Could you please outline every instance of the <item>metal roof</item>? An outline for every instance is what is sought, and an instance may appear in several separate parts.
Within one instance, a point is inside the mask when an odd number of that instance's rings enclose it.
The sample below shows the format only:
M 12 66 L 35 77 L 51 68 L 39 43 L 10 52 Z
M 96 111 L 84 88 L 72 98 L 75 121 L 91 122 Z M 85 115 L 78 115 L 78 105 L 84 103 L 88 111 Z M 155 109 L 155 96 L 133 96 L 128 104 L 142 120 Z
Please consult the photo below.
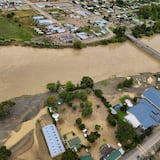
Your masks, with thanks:
M 50 154 L 52 158 L 55 157 L 60 154 L 65 152 L 65 149 L 63 145 L 58 132 L 55 125 L 53 124 L 49 124 L 51 125 L 48 125 L 42 128 L 43 133 L 48 147 Z
M 142 96 L 144 96 L 144 98 L 145 98 L 151 103 L 158 109 L 160 110 L 160 92 L 154 88 L 150 88 L 146 90 L 145 91 Z
M 128 112 L 133 113 L 131 114 L 135 115 L 138 120 L 143 126 L 146 129 L 151 126 L 155 126 L 159 124 L 160 122 L 160 111 L 145 99 L 143 97 L 138 104 L 128 110 Z

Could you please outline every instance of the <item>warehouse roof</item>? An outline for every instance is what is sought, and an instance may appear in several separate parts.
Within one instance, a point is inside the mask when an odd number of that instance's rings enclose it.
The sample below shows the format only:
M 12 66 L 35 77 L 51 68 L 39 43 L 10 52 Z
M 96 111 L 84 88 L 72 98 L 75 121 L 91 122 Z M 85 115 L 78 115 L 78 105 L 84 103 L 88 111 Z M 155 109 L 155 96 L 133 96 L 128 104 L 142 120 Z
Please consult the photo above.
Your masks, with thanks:
M 55 157 L 60 154 L 65 152 L 65 149 L 63 145 L 58 132 L 55 125 L 53 124 L 49 124 L 51 125 L 48 125 L 42 128 L 43 133 L 48 147 L 50 154 L 52 158 Z

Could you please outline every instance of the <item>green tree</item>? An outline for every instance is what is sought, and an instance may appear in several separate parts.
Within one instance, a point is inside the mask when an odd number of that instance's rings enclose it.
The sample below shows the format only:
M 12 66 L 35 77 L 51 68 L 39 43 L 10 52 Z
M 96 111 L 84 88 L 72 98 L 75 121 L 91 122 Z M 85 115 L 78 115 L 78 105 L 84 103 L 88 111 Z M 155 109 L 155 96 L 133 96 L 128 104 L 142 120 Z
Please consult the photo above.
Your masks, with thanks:
M 6 146 L 1 146 L 0 149 L 0 160 L 7 160 L 11 155 L 11 151 L 6 148 Z
M 93 88 L 94 84 L 94 83 L 93 79 L 87 76 L 84 76 L 81 81 L 81 87 L 84 88 Z
M 82 115 L 83 117 L 87 117 L 91 115 L 93 111 L 94 110 L 90 107 L 86 107 L 82 109 Z
M 85 103 L 85 107 L 92 107 L 92 102 L 90 101 L 86 101 Z
M 103 94 L 102 90 L 98 89 L 95 89 L 94 92 L 95 95 L 100 98 L 104 95 Z
M 83 47 L 83 45 L 81 41 L 80 40 L 76 40 L 75 42 L 74 40 L 73 47 L 77 49 L 82 49 Z
M 121 27 L 117 27 L 114 31 L 114 32 L 117 36 L 118 37 L 124 37 L 125 35 L 126 27 L 120 26 Z
M 87 94 L 84 92 L 79 92 L 79 97 L 82 101 L 86 101 L 87 99 Z
M 59 94 L 60 98 L 61 98 L 66 102 L 68 103 L 69 102 L 73 100 L 75 95 L 71 92 L 65 91 L 64 91 Z
M 69 82 L 66 82 L 65 86 L 64 86 L 66 91 L 71 91 L 75 90 L 75 86 L 71 81 L 67 81 Z
M 102 127 L 100 125 L 96 124 L 95 126 L 95 130 L 97 130 L 97 131 Z
M 96 131 L 97 132 L 92 132 L 87 136 L 87 140 L 91 143 L 93 143 L 99 138 L 100 138 L 101 135 Z
M 108 121 L 110 125 L 115 126 L 116 126 L 117 122 L 116 118 L 111 114 L 109 114 L 107 118 L 107 122 Z
M 79 160 L 78 157 L 77 153 L 72 151 L 71 149 L 67 149 L 63 154 L 61 160 Z
M 138 137 L 135 130 L 132 126 L 132 125 L 128 123 L 123 121 L 119 121 L 118 124 L 117 130 L 116 132 L 116 136 L 117 138 L 125 149 L 129 149 L 133 148 L 137 145 L 138 141 Z
M 77 118 L 76 120 L 76 124 L 79 125 L 83 122 L 82 121 L 81 118 Z
M 82 123 L 78 126 L 80 130 L 81 130 L 85 129 L 85 125 L 86 124 Z
M 47 85 L 47 89 L 51 92 L 56 92 L 58 89 L 58 87 L 56 83 L 48 83 Z
M 49 96 L 46 101 L 46 104 L 51 107 L 58 105 L 57 104 L 57 98 L 54 96 Z
M 9 101 L 4 101 L 0 103 L 0 118 L 7 116 L 10 112 L 10 107 L 14 106 L 16 103 L 14 101 L 8 100 Z

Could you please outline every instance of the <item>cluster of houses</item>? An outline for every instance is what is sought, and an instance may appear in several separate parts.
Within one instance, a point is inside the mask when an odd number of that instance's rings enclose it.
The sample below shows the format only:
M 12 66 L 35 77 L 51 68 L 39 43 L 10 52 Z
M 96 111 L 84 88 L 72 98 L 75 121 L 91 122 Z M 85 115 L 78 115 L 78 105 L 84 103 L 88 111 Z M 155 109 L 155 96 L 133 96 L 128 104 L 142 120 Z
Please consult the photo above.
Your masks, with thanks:
M 7 11 L 20 10 L 26 10 L 30 9 L 30 6 L 27 4 L 26 4 L 25 0 L 1 0 L 0 3 L 0 8 L 3 10 Z

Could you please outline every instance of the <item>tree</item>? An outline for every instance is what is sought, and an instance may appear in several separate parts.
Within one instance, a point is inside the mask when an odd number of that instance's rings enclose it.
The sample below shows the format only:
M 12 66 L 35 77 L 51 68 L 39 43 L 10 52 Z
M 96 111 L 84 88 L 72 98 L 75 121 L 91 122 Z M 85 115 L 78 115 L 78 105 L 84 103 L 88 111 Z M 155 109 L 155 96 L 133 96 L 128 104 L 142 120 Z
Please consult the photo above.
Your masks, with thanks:
M 60 98 L 61 98 L 66 102 L 68 103 L 69 102 L 74 99 L 74 95 L 75 96 L 72 92 L 64 91 L 59 94 Z
M 70 149 L 67 149 L 63 154 L 61 160 L 78 160 L 78 156 L 76 152 L 74 152 Z
M 123 121 L 119 121 L 118 124 L 117 130 L 116 133 L 116 137 L 120 142 L 125 149 L 129 149 L 133 148 L 137 145 L 138 141 L 138 137 L 135 130 L 132 126 L 132 125 L 128 123 Z
M 46 104 L 51 107 L 58 105 L 57 104 L 57 98 L 54 96 L 49 96 L 46 101 Z
M 101 135 L 96 131 L 97 132 L 92 132 L 87 136 L 87 140 L 91 143 L 94 143 L 96 139 L 97 141 L 98 137 L 99 139 Z
M 117 122 L 116 118 L 110 113 L 107 118 L 107 122 L 108 121 L 110 125 L 115 126 L 116 126 Z
M 114 32 L 117 36 L 118 37 L 124 37 L 125 35 L 126 28 L 122 26 L 118 27 L 114 30 Z
M 85 107 L 92 107 L 92 102 L 90 101 L 86 101 L 85 103 Z
M 10 107 L 14 106 L 16 103 L 14 101 L 8 100 L 9 101 L 4 101 L 0 103 L 0 118 L 7 116 L 10 112 Z
M 66 82 L 65 86 L 64 86 L 66 91 L 71 91 L 75 90 L 75 86 L 71 81 L 67 81 L 69 82 Z
M 79 96 L 78 94 L 79 98 L 83 101 L 86 101 L 87 99 L 87 94 L 84 92 L 79 92 Z
M 81 130 L 85 129 L 85 125 L 86 124 L 82 123 L 78 126 L 80 130 Z
M 93 79 L 87 76 L 84 76 L 81 81 L 81 87 L 84 88 L 93 88 L 94 84 L 94 83 Z
M 87 117 L 91 115 L 93 111 L 94 110 L 90 107 L 86 107 L 82 109 L 82 115 L 83 117 Z
M 76 124 L 79 125 L 83 122 L 82 121 L 81 118 L 77 118 L 76 120 Z
M 56 92 L 58 89 L 58 87 L 56 83 L 48 83 L 47 85 L 47 89 L 51 92 Z
M 95 126 L 95 130 L 97 130 L 97 131 L 102 127 L 100 125 L 96 124 Z
M 80 40 L 76 40 L 75 42 L 74 40 L 73 47 L 77 49 L 82 49 L 83 47 L 83 45 L 81 41 Z
M 6 148 L 6 146 L 1 146 L 0 149 L 0 160 L 7 160 L 11 155 L 11 151 Z
M 98 89 L 95 89 L 94 92 L 95 95 L 100 98 L 104 95 L 103 94 L 102 90 Z

